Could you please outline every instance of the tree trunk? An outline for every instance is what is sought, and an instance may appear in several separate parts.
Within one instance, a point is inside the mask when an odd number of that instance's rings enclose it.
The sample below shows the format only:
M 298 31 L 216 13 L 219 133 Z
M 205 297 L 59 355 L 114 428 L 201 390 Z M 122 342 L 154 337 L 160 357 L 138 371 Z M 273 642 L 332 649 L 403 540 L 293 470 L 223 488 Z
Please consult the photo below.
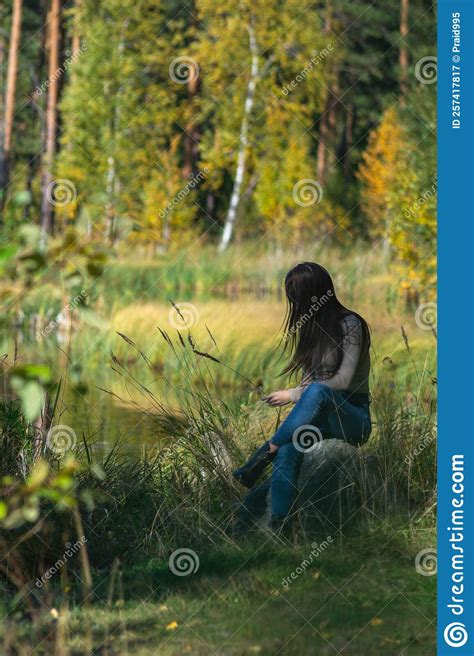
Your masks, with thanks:
M 330 137 L 334 132 L 336 125 L 336 109 L 339 102 L 337 97 L 338 89 L 337 82 L 333 82 L 329 89 L 325 109 L 319 123 L 319 136 L 317 152 L 317 179 L 320 184 L 324 184 L 326 177 L 328 165 L 328 157 Z
M 121 107 L 122 96 L 124 88 L 124 84 L 120 84 L 115 95 L 112 125 L 111 130 L 113 136 L 112 143 L 112 151 L 107 160 L 108 166 L 107 171 L 106 192 L 107 198 L 106 211 L 108 226 L 110 245 L 114 245 L 117 237 L 116 230 L 117 206 L 117 202 L 120 186 L 120 182 L 117 173 L 117 166 L 115 152 L 115 140 L 120 131 Z M 126 32 L 129 24 L 129 20 L 125 20 L 122 26 L 122 31 L 118 47 L 118 61 L 122 63 L 125 45 Z
M 214 193 L 212 191 L 208 191 L 206 197 L 206 213 L 209 218 L 209 219 L 214 220 L 216 200 L 215 197 Z
M 113 246 L 115 242 L 116 232 L 115 196 L 116 184 L 116 179 L 115 160 L 113 156 L 109 156 L 107 160 L 107 169 L 106 192 L 107 197 L 106 212 L 108 227 L 108 233 L 110 244 Z
M 48 71 L 48 79 L 49 83 L 46 113 L 46 137 L 45 152 L 43 161 L 42 184 L 41 223 L 42 229 L 48 234 L 52 234 L 54 228 L 53 195 L 52 191 L 53 177 L 53 169 L 56 147 L 57 102 L 58 98 L 58 83 L 59 77 L 57 73 L 59 67 L 60 25 L 60 19 L 61 5 L 60 0 L 51 0 L 47 24 L 48 34 L 48 52 L 49 56 Z
M 75 5 L 75 15 L 74 20 L 72 40 L 71 49 L 71 54 L 73 58 L 80 49 L 81 43 L 81 39 L 79 30 L 78 25 L 77 13 L 80 8 L 81 0 L 75 0 L 74 7 Z
M 402 98 L 401 102 L 404 103 L 404 99 L 407 89 L 408 67 L 408 46 L 406 40 L 408 31 L 409 0 L 401 0 L 400 7 L 400 45 L 399 56 L 400 78 L 400 90 Z
M 346 113 L 345 136 L 344 168 L 344 173 L 345 187 L 348 183 L 351 175 L 351 162 L 350 153 L 353 143 L 354 110 L 353 106 L 349 105 Z
M 226 218 L 221 240 L 219 247 L 220 252 L 224 251 L 228 246 L 232 237 L 241 196 L 241 188 L 245 172 L 248 137 L 249 119 L 252 111 L 256 86 L 259 70 L 258 50 L 254 30 L 252 24 L 249 24 L 247 29 L 249 34 L 249 44 L 251 56 L 251 70 L 248 84 L 239 140 L 239 149 L 236 172 L 229 208 Z
M 2 222 L 2 211 L 5 201 L 5 196 L 6 192 L 4 178 L 4 163 L 5 159 L 4 148 L 4 131 L 5 127 L 4 123 L 5 111 L 5 96 L 4 92 L 5 86 L 4 74 L 6 54 L 6 35 L 4 31 L 0 29 L 0 226 Z M 5 5 L 3 2 L 0 6 L 1 17 L 3 22 L 5 11 Z
M 200 90 L 201 82 L 199 69 L 196 70 L 191 66 L 187 85 L 188 95 L 188 101 L 187 105 L 192 113 L 190 120 L 186 124 L 183 140 L 183 161 L 182 174 L 184 178 L 189 178 L 197 174 L 197 163 L 199 156 L 199 145 L 201 134 L 201 130 L 200 126 L 195 120 L 194 113 L 197 113 L 197 108 L 195 102 Z M 199 25 L 196 13 L 195 2 L 191 3 L 190 12 L 192 27 L 198 31 Z
M 3 134 L 0 164 L 0 182 L 1 186 L 0 195 L 0 209 L 3 210 L 6 192 L 9 181 L 10 160 L 11 152 L 11 143 L 13 124 L 16 86 L 18 63 L 18 54 L 21 31 L 22 0 L 14 0 L 13 8 L 8 64 L 5 101 L 5 113 L 1 128 Z
M 328 138 L 331 130 L 334 126 L 335 122 L 335 110 L 337 103 L 337 99 L 334 95 L 333 90 L 333 83 L 331 83 L 328 93 L 324 110 L 319 123 L 319 134 L 317 152 L 317 160 L 316 167 L 317 179 L 320 184 L 324 184 L 326 176 L 327 164 Z M 327 36 L 330 34 L 332 25 L 332 2 L 328 2 L 325 23 L 323 29 L 323 33 Z
M 197 162 L 199 155 L 200 127 L 192 118 L 186 126 L 184 134 L 184 150 L 182 174 L 186 178 L 190 177 L 197 172 Z M 194 101 L 199 92 L 200 86 L 200 77 L 196 74 L 190 74 L 188 82 L 188 106 L 194 111 Z

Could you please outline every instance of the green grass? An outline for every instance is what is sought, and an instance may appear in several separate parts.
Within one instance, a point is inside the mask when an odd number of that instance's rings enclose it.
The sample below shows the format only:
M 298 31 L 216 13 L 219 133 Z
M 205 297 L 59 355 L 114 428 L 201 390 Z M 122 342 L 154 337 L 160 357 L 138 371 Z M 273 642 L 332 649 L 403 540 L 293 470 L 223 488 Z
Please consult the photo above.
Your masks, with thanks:
M 112 255 L 97 278 L 86 278 L 82 283 L 87 292 L 87 302 L 106 317 L 118 310 L 133 304 L 164 303 L 170 298 L 182 301 L 196 300 L 205 301 L 218 298 L 232 300 L 242 299 L 249 295 L 259 299 L 266 297 L 282 298 L 285 274 L 295 264 L 304 260 L 315 260 L 326 266 L 333 275 L 338 293 L 348 305 L 356 305 L 361 311 L 367 304 L 396 314 L 405 301 L 404 293 L 400 293 L 400 273 L 387 263 L 380 248 L 370 248 L 364 243 L 351 244 L 350 248 L 335 247 L 322 242 L 303 249 L 279 251 L 250 244 L 234 245 L 224 254 L 218 254 L 214 246 L 200 244 L 194 248 L 152 257 L 136 248 L 132 255 L 127 249 Z M 22 309 L 25 319 L 36 313 L 54 316 L 60 311 L 62 303 L 60 270 L 53 268 L 38 277 L 26 295 L 20 294 L 21 302 L 14 307 Z M 0 291 L 21 293 L 19 283 L 6 280 L 0 285 Z
M 285 588 L 282 583 L 312 551 L 311 543 L 303 542 L 283 547 L 266 538 L 200 554 L 199 571 L 187 577 L 176 577 L 169 570 L 167 560 L 140 562 L 124 571 L 121 586 L 117 585 L 110 604 L 97 600 L 88 608 L 80 607 L 73 609 L 67 619 L 68 641 L 72 654 L 98 653 L 171 656 L 185 654 L 207 655 L 212 653 L 236 656 L 251 654 L 320 655 L 342 653 L 346 656 L 369 654 L 431 656 L 435 650 L 435 577 L 419 575 L 414 567 L 417 552 L 434 544 L 434 531 L 400 532 L 393 526 L 387 531 L 378 530 L 366 536 L 340 542 L 336 539 L 294 580 Z M 39 632 L 43 640 L 55 627 L 55 623 L 47 616 Z M 48 654 L 45 641 L 35 654 Z

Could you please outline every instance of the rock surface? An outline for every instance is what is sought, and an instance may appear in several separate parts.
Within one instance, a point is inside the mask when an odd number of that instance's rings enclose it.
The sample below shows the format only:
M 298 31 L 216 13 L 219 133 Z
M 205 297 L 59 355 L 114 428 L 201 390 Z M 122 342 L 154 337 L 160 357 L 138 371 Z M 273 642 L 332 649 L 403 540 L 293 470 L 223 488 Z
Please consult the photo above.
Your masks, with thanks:
M 320 442 L 305 454 L 298 479 L 298 487 L 299 491 L 295 506 L 297 520 L 307 532 L 334 532 L 350 528 L 365 512 L 374 513 L 384 496 L 384 486 L 378 459 L 375 455 L 340 440 L 333 439 Z M 268 524 L 270 517 L 270 481 L 268 479 L 248 493 L 240 514 L 240 518 L 248 527 L 256 522 L 261 525 Z

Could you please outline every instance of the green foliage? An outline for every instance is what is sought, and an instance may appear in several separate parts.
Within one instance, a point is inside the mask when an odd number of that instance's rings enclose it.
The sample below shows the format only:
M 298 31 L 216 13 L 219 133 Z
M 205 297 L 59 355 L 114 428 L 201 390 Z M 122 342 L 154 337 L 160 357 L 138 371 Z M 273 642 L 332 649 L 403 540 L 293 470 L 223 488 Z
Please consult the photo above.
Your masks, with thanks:
M 58 469 L 52 467 L 46 459 L 40 459 L 35 462 L 24 481 L 19 481 L 10 476 L 3 477 L 0 493 L 0 517 L 1 527 L 8 530 L 19 528 L 28 523 L 32 524 L 38 521 L 41 513 L 41 504 L 46 500 L 53 504 L 56 510 L 65 510 L 74 508 L 76 504 L 75 489 L 75 474 L 79 468 L 79 463 L 73 458 L 66 458 Z

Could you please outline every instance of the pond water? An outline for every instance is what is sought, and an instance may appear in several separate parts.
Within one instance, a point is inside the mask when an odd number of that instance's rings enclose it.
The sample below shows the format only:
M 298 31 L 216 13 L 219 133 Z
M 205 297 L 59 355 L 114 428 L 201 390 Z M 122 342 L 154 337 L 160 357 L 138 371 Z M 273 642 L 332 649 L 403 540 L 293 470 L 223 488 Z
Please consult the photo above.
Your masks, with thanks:
M 89 351 L 81 347 L 81 352 L 77 352 L 69 358 L 64 351 L 66 345 L 58 341 L 56 335 L 51 335 L 40 344 L 20 333 L 12 331 L 3 331 L 1 342 L 1 354 L 5 360 L 1 374 L 2 394 L 10 398 L 17 396 L 11 386 L 10 374 L 14 362 L 16 367 L 29 364 L 47 364 L 51 369 L 53 378 L 56 382 L 61 381 L 60 401 L 54 423 L 72 427 L 78 442 L 85 436 L 99 448 L 103 447 L 107 449 L 117 440 L 121 441 L 125 448 L 132 445 L 134 450 L 141 445 L 151 446 L 157 442 L 156 431 L 153 420 L 145 413 L 134 407 L 130 401 L 130 392 L 124 382 L 113 370 L 110 354 L 105 352 L 98 354 L 96 350 Z M 166 401 L 163 397 L 163 384 L 154 379 L 150 371 L 142 367 L 141 374 L 143 383 L 147 384 L 156 396 Z M 148 406 L 143 398 L 143 407 Z
M 4 395 L 11 397 L 15 396 L 11 383 L 11 367 L 33 364 L 46 364 L 50 367 L 53 379 L 63 385 L 54 423 L 71 427 L 78 441 L 85 436 L 98 444 L 109 445 L 119 439 L 132 448 L 153 446 L 157 441 L 156 423 L 141 408 L 149 409 L 151 404 L 144 394 L 137 393 L 116 370 L 121 370 L 113 361 L 111 350 L 127 368 L 167 407 L 176 407 L 175 388 L 181 386 L 186 373 L 179 369 L 173 359 L 163 348 L 164 341 L 156 327 L 162 326 L 178 340 L 178 333 L 169 323 L 169 305 L 151 304 L 132 309 L 126 308 L 116 313 L 116 324 L 110 323 L 105 330 L 77 327 L 70 340 L 55 329 L 38 340 L 32 330 L 26 330 L 24 326 L 8 329 L 4 328 L 0 333 L 0 354 L 5 360 L 2 374 Z M 201 347 L 219 357 L 229 358 L 228 363 L 245 375 L 264 360 L 263 355 L 279 326 L 284 304 L 255 298 L 251 301 L 228 301 L 196 302 L 200 321 L 192 332 Z M 226 395 L 225 400 L 230 403 L 235 400 L 239 386 L 248 389 L 248 383 L 228 369 L 224 378 L 219 370 L 219 392 Z M 152 365 L 148 366 L 134 348 L 129 348 L 117 334 L 118 329 L 129 335 L 140 334 L 136 339 L 140 349 L 151 355 Z M 207 331 L 208 326 L 216 327 L 220 347 L 214 345 Z M 218 367 L 211 361 L 207 366 L 215 372 Z M 179 333 L 186 341 L 187 330 Z M 261 370 L 269 365 L 262 363 Z M 122 322 L 130 322 L 124 328 Z

